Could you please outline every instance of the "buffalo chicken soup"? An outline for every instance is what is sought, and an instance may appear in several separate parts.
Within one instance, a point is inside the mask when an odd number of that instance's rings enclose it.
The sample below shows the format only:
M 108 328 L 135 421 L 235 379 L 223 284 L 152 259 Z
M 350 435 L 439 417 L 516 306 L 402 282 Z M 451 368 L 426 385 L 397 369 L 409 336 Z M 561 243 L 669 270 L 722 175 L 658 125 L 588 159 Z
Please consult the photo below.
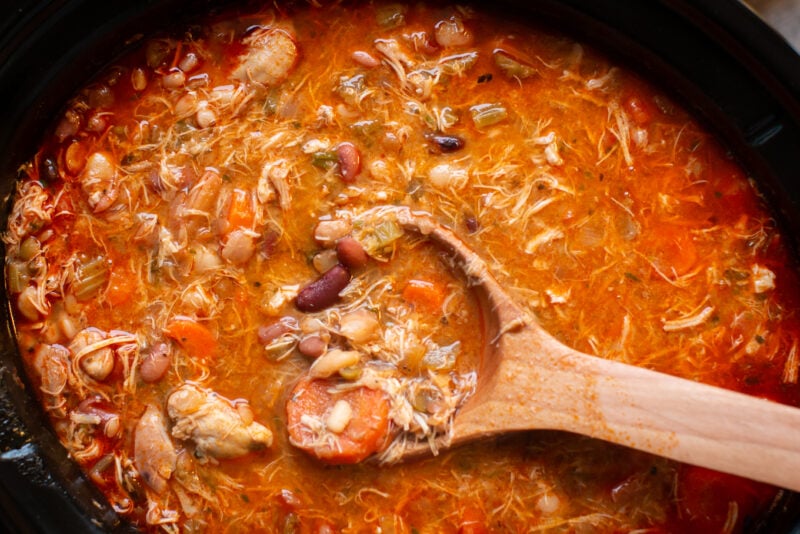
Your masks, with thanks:
M 21 353 L 31 384 L 63 445 L 122 518 L 149 532 L 649 532 L 742 532 L 782 493 L 778 489 L 557 431 L 531 432 L 443 451 L 454 415 L 474 391 L 486 340 L 482 308 L 449 256 L 425 238 L 402 230 L 391 210 L 397 205 L 427 212 L 461 236 L 488 264 L 503 286 L 557 338 L 580 351 L 799 406 L 798 279 L 785 239 L 745 172 L 713 137 L 665 92 L 583 44 L 547 28 L 532 28 L 468 5 L 324 2 L 264 4 L 263 9 L 216 15 L 170 33 L 142 38 L 132 52 L 111 65 L 74 96 L 23 168 L 6 228 L 6 277 Z M 429 459 L 395 464 L 404 448 L 422 443 L 433 449 Z

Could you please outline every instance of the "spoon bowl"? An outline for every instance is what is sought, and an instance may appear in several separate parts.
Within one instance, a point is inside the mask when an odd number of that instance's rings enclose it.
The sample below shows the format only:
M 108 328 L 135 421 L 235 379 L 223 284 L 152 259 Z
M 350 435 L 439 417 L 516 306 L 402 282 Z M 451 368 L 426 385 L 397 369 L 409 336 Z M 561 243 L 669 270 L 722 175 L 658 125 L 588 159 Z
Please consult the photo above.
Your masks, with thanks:
M 672 459 L 800 491 L 800 409 L 717 387 L 582 353 L 563 344 L 548 333 L 502 288 L 480 256 L 454 233 L 427 214 L 400 207 L 392 209 L 400 225 L 432 240 L 453 254 L 470 283 L 476 287 L 487 312 L 489 346 L 480 372 L 476 391 L 455 416 L 451 432 L 444 446 L 453 446 L 486 437 L 516 431 L 543 429 L 567 431 L 603 440 Z M 430 449 L 425 445 L 407 448 L 402 458 L 417 456 Z

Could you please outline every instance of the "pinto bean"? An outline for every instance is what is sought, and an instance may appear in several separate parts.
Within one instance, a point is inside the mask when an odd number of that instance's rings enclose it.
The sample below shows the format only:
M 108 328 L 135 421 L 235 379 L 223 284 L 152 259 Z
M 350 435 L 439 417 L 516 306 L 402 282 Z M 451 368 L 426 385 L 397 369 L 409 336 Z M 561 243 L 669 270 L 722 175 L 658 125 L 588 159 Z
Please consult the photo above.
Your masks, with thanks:
M 286 316 L 271 324 L 267 325 L 263 325 L 258 328 L 258 336 L 259 342 L 265 345 L 269 345 L 274 341 L 284 335 L 296 330 L 298 327 L 296 319 L 290 316 Z
M 359 151 L 351 142 L 343 142 L 337 146 L 336 150 L 338 159 L 342 182 L 350 183 L 354 182 L 361 169 L 361 160 Z
M 350 221 L 341 219 L 336 219 L 332 220 L 324 220 L 319 222 L 315 228 L 314 237 L 318 244 L 326 248 L 333 247 L 337 240 L 345 236 L 352 231 L 352 225 Z
M 351 56 L 353 60 L 362 66 L 369 68 L 374 68 L 380 66 L 380 61 L 366 51 L 357 50 L 353 52 Z
M 327 349 L 327 345 L 321 337 L 317 335 L 312 335 L 303 338 L 298 345 L 298 349 L 300 353 L 310 358 L 317 358 L 323 355 Z
M 365 266 L 369 260 L 369 256 L 359 241 L 351 237 L 347 236 L 338 240 L 336 244 L 336 253 L 339 261 L 344 265 L 352 269 Z
M 339 292 L 345 288 L 349 282 L 351 277 L 349 270 L 344 265 L 336 265 L 300 291 L 295 299 L 295 305 L 300 311 L 307 312 L 312 312 L 327 308 L 336 302 L 339 297 Z
M 148 383 L 153 383 L 159 381 L 168 370 L 171 360 L 169 346 L 165 343 L 157 343 L 143 359 L 139 369 L 139 373 L 142 380 Z
M 459 150 L 463 148 L 466 142 L 459 136 L 451 135 L 434 134 L 429 137 L 439 151 L 443 153 L 451 153 Z

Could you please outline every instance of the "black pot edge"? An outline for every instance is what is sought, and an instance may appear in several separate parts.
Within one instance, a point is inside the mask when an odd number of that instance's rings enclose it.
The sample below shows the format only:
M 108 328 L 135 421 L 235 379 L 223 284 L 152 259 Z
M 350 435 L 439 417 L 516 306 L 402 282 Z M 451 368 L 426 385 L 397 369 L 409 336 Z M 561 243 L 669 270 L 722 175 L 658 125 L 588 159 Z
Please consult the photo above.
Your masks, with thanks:
M 766 96 L 755 114 L 736 114 L 740 100 L 710 97 L 671 69 L 658 66 L 657 52 L 644 62 L 636 46 L 623 48 L 615 53 L 657 78 L 665 76 L 679 84 L 676 91 L 700 117 L 704 117 L 737 154 L 748 154 L 741 161 L 757 175 L 766 177 L 765 194 L 784 214 L 784 224 L 795 231 L 798 227 L 798 194 L 795 189 L 786 194 L 779 182 L 796 186 L 791 176 L 786 176 L 767 163 L 778 154 L 778 161 L 793 160 L 800 114 L 800 60 L 787 44 L 740 2 L 659 0 L 660 10 L 687 17 L 696 33 L 694 42 L 717 49 L 720 58 L 734 54 L 756 80 L 749 80 L 753 90 Z M 39 408 L 25 389 L 25 380 L 15 372 L 20 358 L 9 342 L 13 339 L 8 308 L 4 308 L 7 329 L 3 331 L 0 408 L 5 424 L 0 439 L 0 505 L 15 532 L 59 532 L 70 524 L 83 531 L 129 531 L 106 506 L 91 504 L 99 495 L 63 453 Z M 34 95 L 54 79 L 49 77 L 36 91 L 16 92 L 8 83 L 0 87 L 0 102 L 23 102 L 19 107 L 0 108 L 0 116 L 13 118 L 12 123 L 30 124 L 29 129 L 39 131 L 50 123 L 61 103 L 79 87 L 81 83 L 120 50 L 116 37 L 136 34 L 134 27 L 143 27 L 142 9 L 168 12 L 151 0 L 133 6 L 88 0 L 72 4 L 64 0 L 38 4 L 35 8 L 20 11 L 2 27 L 4 37 L 0 42 L 0 80 L 7 80 L 8 72 L 23 79 L 44 75 L 55 67 L 76 66 L 67 77 L 56 78 L 63 90 L 45 100 L 34 100 Z M 556 24 L 574 10 L 588 11 L 602 23 L 599 28 L 589 23 L 576 33 L 604 50 L 602 41 L 621 42 L 644 34 L 648 42 L 657 33 L 657 24 L 650 29 L 631 20 L 643 6 L 637 1 L 597 2 L 543 0 L 534 7 L 523 1 L 514 2 L 523 8 L 548 10 Z M 43 37 L 51 31 L 62 37 L 64 26 L 47 22 L 52 17 L 73 17 L 82 12 L 76 5 L 93 5 L 92 11 L 97 17 L 90 33 L 81 37 L 105 44 L 103 58 L 92 54 L 88 61 L 80 55 L 90 47 L 79 48 L 55 61 L 25 66 L 17 65 L 19 51 L 26 49 L 25 42 L 11 27 L 23 28 L 22 35 Z M 14 175 L 14 165 L 30 157 L 21 151 L 24 144 L 0 131 L 0 147 L 15 149 L 0 155 L 2 173 Z M 625 35 L 601 25 L 622 11 L 630 13 Z M 800 516 L 800 507 L 795 504 L 777 503 L 788 512 L 795 511 L 794 525 Z M 794 534 L 800 533 L 800 522 L 796 527 L 780 525 Z M 731 110 L 735 118 L 732 125 L 718 127 L 729 119 Z M 4 184 L 5 210 L 11 186 Z M 29 130 L 24 136 L 35 138 L 38 134 Z

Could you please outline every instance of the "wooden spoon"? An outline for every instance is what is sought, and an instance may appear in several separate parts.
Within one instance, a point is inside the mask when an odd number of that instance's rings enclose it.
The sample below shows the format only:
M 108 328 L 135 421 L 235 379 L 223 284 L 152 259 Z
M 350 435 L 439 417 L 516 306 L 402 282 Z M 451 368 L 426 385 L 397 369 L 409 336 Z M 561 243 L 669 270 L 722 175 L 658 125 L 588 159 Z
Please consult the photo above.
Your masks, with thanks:
M 460 259 L 463 272 L 480 288 L 479 295 L 488 311 L 489 332 L 497 334 L 491 341 L 479 375 L 476 391 L 455 416 L 450 440 L 445 445 L 451 446 L 489 436 L 530 429 L 552 429 L 573 432 L 684 462 L 800 491 L 800 409 L 712 386 L 585 354 L 568 347 L 551 336 L 506 293 L 489 271 L 485 262 L 451 231 L 437 223 L 428 215 L 401 208 L 391 208 L 401 226 L 433 239 Z M 408 448 L 402 458 L 421 455 L 421 446 Z

